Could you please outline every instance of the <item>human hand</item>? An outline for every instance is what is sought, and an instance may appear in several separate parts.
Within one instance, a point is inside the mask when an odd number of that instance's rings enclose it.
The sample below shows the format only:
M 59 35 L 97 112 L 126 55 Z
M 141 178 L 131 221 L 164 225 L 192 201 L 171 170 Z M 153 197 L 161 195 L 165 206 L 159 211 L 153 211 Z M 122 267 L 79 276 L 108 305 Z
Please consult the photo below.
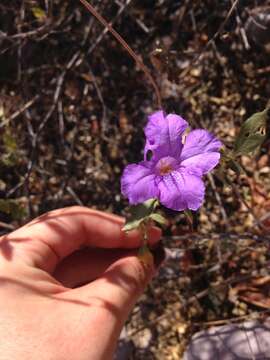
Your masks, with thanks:
M 134 249 L 138 248 L 141 242 L 140 235 L 136 232 L 125 233 L 121 231 L 124 220 L 116 216 L 80 207 L 72 207 L 49 212 L 17 230 L 0 238 L 0 334 L 1 344 L 0 359 L 41 360 L 84 360 L 111 359 L 122 327 L 136 301 L 155 272 L 153 267 L 143 265 L 139 260 Z M 150 228 L 149 233 L 149 242 L 153 245 L 157 244 L 161 234 L 158 228 Z

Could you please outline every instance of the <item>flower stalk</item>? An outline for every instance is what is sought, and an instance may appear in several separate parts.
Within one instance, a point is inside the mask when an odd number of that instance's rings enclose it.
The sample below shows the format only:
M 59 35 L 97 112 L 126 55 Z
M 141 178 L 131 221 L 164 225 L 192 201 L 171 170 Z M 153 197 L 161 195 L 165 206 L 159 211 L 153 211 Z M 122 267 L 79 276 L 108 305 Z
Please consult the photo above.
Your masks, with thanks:
M 153 266 L 154 259 L 153 261 L 153 256 L 148 246 L 148 235 L 147 230 L 148 222 L 149 221 L 145 222 L 144 221 L 140 224 L 139 229 L 141 231 L 142 237 L 142 244 L 140 248 L 139 247 L 138 256 L 139 260 L 146 266 Z
M 118 32 L 114 29 L 110 23 L 106 21 L 104 17 L 98 13 L 98 12 L 88 1 L 84 0 L 79 0 L 85 7 L 104 27 L 108 29 L 108 30 L 124 48 L 129 54 L 133 59 L 138 66 L 144 73 L 153 87 L 155 92 L 158 110 L 162 108 L 162 104 L 161 95 L 157 84 L 150 72 L 149 70 L 140 58 L 134 51 L 127 43 Z

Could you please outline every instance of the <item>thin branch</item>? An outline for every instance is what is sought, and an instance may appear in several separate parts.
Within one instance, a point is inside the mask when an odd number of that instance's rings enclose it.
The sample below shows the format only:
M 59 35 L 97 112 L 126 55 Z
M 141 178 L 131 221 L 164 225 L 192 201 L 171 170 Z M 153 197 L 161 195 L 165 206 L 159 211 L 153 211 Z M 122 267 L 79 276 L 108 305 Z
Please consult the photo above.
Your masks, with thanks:
M 97 96 L 102 106 L 102 121 L 101 125 L 103 133 L 105 131 L 105 127 L 107 118 L 107 107 L 106 107 L 104 99 L 101 91 L 98 85 L 98 83 L 94 74 L 89 66 L 91 74 L 93 84 L 97 94 Z
M 250 50 L 250 47 L 247 36 L 245 29 L 242 23 L 242 21 L 236 8 L 236 16 L 237 26 L 238 24 L 240 34 L 242 38 L 242 40 L 246 50 Z M 232 0 L 231 1 L 231 3 L 233 3 Z
M 72 197 L 77 204 L 81 206 L 85 206 L 84 205 L 78 196 L 73 189 L 69 186 L 66 187 L 66 188 L 68 192 Z
M 102 40 L 109 30 L 108 27 L 105 27 L 98 37 L 97 37 L 95 41 L 91 46 L 86 53 L 86 55 L 90 55 L 92 52 L 96 47 Z M 109 23 L 111 27 L 121 15 L 126 8 L 130 4 L 132 0 L 127 0 L 126 3 L 121 6 L 118 11 L 116 15 L 112 21 Z
M 0 228 L 4 228 L 10 230 L 15 230 L 15 226 L 11 224 L 8 224 L 4 222 L 0 221 Z
M 1 128 L 7 125 L 11 121 L 18 117 L 19 116 L 32 106 L 40 97 L 40 95 L 36 95 L 30 100 L 22 106 L 22 107 L 12 114 L 7 118 L 0 124 L 0 128 Z
M 158 108 L 162 109 L 162 104 L 160 92 L 157 85 L 150 72 L 143 62 L 127 43 L 120 35 L 119 33 L 115 31 L 111 24 L 106 21 L 96 10 L 92 5 L 85 0 L 79 0 L 104 27 L 108 29 L 108 30 L 125 49 L 144 73 L 152 85 L 154 89 L 156 95 Z
M 222 202 L 221 198 L 217 190 L 217 188 L 212 174 L 208 173 L 210 174 L 207 174 L 208 180 L 209 178 L 210 185 L 214 193 L 215 197 L 220 209 L 220 212 L 222 216 L 224 223 L 225 226 L 228 231 L 228 229 L 229 223 L 227 214 Z
M 201 58 L 205 53 L 208 48 L 214 43 L 217 38 L 222 32 L 223 31 L 225 26 L 232 14 L 238 4 L 239 0 L 235 0 L 232 5 L 226 16 L 226 17 L 219 27 L 215 34 L 214 35 L 206 44 L 203 48 L 201 52 L 191 60 L 191 62 L 187 68 L 180 74 L 180 78 L 182 78 L 186 76 L 190 70 L 192 66 L 196 64 Z

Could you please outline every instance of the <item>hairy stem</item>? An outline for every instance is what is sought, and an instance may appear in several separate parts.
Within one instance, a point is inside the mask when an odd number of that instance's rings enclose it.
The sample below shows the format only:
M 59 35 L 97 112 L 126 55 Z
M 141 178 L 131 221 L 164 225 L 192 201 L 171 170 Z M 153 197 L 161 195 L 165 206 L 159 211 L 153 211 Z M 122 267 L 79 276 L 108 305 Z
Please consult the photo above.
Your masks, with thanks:
M 144 223 L 142 223 L 140 227 L 140 229 L 142 233 L 142 245 L 140 246 L 144 247 L 148 245 L 148 240 L 147 225 Z
M 158 87 L 149 70 L 145 65 L 143 62 L 127 43 L 120 35 L 119 33 L 114 30 L 114 29 L 97 11 L 88 1 L 84 0 L 79 0 L 104 27 L 108 29 L 108 30 L 117 40 L 125 49 L 144 73 L 152 85 L 154 89 L 156 95 L 157 103 L 158 108 L 161 109 L 162 108 L 162 104 L 160 92 Z

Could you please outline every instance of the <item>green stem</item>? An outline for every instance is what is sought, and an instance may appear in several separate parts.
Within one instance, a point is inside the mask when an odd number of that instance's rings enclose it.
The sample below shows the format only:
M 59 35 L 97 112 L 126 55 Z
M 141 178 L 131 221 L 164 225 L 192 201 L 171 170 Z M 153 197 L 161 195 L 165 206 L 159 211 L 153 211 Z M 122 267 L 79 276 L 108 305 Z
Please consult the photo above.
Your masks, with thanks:
M 142 243 L 141 247 L 144 248 L 142 247 L 147 247 L 148 245 L 148 239 L 147 228 L 147 224 L 144 223 L 144 222 L 140 225 L 140 229 L 142 233 Z

